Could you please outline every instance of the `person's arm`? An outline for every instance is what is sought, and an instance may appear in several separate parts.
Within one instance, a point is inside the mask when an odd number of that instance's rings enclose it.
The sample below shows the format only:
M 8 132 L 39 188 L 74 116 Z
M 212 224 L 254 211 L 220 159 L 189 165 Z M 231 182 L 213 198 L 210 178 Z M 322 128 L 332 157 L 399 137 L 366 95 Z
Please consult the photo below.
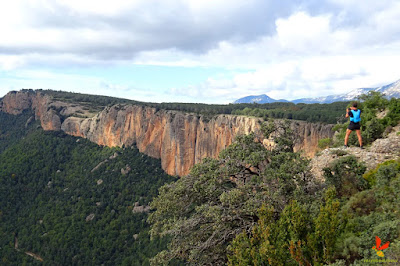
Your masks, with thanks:
M 348 107 L 346 110 L 346 117 L 347 119 L 350 115 L 349 114 L 350 110 Z

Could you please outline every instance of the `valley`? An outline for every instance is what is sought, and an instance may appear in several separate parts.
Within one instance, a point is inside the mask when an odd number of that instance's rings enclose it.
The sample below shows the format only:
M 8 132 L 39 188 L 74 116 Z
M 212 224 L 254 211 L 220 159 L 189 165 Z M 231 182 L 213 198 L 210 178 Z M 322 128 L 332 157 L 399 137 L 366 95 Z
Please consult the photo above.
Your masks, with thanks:
M 372 236 L 377 235 L 393 243 L 387 258 L 396 259 L 399 241 L 398 192 L 400 145 L 399 134 L 400 104 L 399 99 L 385 100 L 377 94 L 366 96 L 363 105 L 363 133 L 366 149 L 360 151 L 354 135 L 348 140 L 352 148 L 342 149 L 346 124 L 335 125 L 294 120 L 265 120 L 260 117 L 225 114 L 205 114 L 164 109 L 149 104 L 102 97 L 71 94 L 27 90 L 8 93 L 0 102 L 0 261 L 6 265 L 71 265 L 75 264 L 116 265 L 185 265 L 249 265 L 269 260 L 282 265 L 356 262 L 373 258 L 370 245 Z M 274 245 L 264 248 L 264 243 L 274 243 L 286 249 L 280 250 Z

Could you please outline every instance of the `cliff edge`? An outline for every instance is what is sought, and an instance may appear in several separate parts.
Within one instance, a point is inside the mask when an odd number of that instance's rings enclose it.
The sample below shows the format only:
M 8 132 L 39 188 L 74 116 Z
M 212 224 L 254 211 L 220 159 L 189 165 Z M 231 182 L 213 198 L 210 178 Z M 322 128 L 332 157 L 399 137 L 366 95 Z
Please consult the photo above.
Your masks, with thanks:
M 227 115 L 217 115 L 210 119 L 200 115 L 167 110 L 159 110 L 155 108 L 138 105 L 126 104 L 119 104 L 105 107 L 98 111 L 94 111 L 87 103 L 69 102 L 55 99 L 41 91 L 26 91 L 11 92 L 4 96 L 0 103 L 0 111 L 16 115 L 30 109 L 34 111 L 36 120 L 40 120 L 43 130 L 61 130 L 68 134 L 89 139 L 97 144 L 109 146 L 124 146 L 136 145 L 140 151 L 152 157 L 161 159 L 162 168 L 169 174 L 181 176 L 188 174 L 192 166 L 206 157 L 217 157 L 221 150 L 229 146 L 237 135 L 253 132 L 266 144 L 270 141 L 261 139 L 260 125 L 262 119 L 250 117 Z M 312 157 L 315 153 L 320 139 L 333 137 L 332 125 L 290 120 L 290 126 L 295 135 L 295 151 L 303 151 L 306 156 Z
M 311 170 L 315 177 L 323 181 L 323 169 L 330 166 L 332 162 L 340 157 L 353 155 L 360 161 L 364 162 L 368 170 L 375 169 L 379 164 L 389 160 L 400 160 L 400 123 L 398 126 L 394 127 L 387 137 L 375 140 L 371 145 L 371 146 L 361 150 L 359 147 L 341 148 L 329 148 L 321 151 L 319 155 L 312 158 L 310 165 L 311 165 Z

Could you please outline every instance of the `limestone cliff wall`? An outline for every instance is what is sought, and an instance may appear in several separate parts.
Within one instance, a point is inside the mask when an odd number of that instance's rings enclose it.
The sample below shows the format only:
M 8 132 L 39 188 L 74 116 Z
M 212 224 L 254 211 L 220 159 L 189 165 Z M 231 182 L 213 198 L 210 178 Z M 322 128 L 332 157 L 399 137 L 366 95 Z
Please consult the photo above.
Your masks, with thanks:
M 31 91 L 20 91 L 16 92 L 11 92 L 4 96 L 0 104 L 0 110 L 7 113 L 16 115 L 22 113 L 24 110 L 31 109 L 35 112 L 35 117 L 37 121 L 39 119 L 44 130 L 60 130 L 61 124 L 60 116 L 59 116 L 54 107 L 53 102 L 50 96 L 35 92 Z
M 133 105 L 117 105 L 105 108 L 98 113 L 85 117 L 73 116 L 73 111 L 84 109 L 71 104 L 52 100 L 50 96 L 37 92 L 11 92 L 4 97 L 0 106 L 0 110 L 12 114 L 18 114 L 27 109 L 34 110 L 36 118 L 40 120 L 43 128 L 47 130 L 62 130 L 68 134 L 85 138 L 101 145 L 111 146 L 136 145 L 140 151 L 152 157 L 161 159 L 162 167 L 168 174 L 181 176 L 187 174 L 192 166 L 206 157 L 217 157 L 220 151 L 229 145 L 237 135 L 255 132 L 257 136 L 261 136 L 260 131 L 260 119 L 250 117 L 227 115 L 219 115 L 209 120 L 202 116 L 175 111 L 158 110 L 148 107 Z M 332 137 L 332 125 L 327 125 L 295 121 L 290 122 L 296 138 L 295 150 L 303 150 L 307 156 L 311 156 L 315 153 L 319 138 Z
M 184 175 L 188 173 L 191 167 L 205 157 L 216 157 L 220 151 L 230 144 L 237 134 L 247 134 L 252 131 L 257 131 L 258 123 L 256 119 L 246 117 L 224 116 L 219 116 L 207 122 L 200 116 L 173 111 L 160 110 L 139 106 L 128 105 L 108 107 L 93 117 L 85 119 L 70 117 L 63 122 L 61 129 L 69 134 L 86 138 L 99 144 L 109 146 L 136 145 L 140 151 L 150 156 L 161 159 L 163 169 L 169 174 Z

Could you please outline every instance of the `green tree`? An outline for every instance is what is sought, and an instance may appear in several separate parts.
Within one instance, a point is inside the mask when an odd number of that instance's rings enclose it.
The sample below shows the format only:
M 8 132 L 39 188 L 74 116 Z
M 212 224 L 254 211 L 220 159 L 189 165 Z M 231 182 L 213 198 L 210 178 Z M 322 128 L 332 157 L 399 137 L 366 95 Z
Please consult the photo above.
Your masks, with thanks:
M 292 200 L 281 213 L 277 213 L 273 208 L 264 206 L 260 210 L 258 223 L 255 225 L 250 233 L 243 232 L 234 239 L 228 249 L 228 265 L 315 265 L 332 262 L 337 237 L 340 233 L 342 229 L 342 221 L 339 215 L 340 205 L 339 201 L 335 197 L 335 191 L 333 187 L 326 191 L 325 202 L 321 204 L 317 217 L 314 220 L 309 214 L 306 207 L 295 200 Z
M 334 251 L 337 235 L 340 234 L 340 218 L 338 214 L 340 209 L 340 205 L 339 200 L 335 199 L 336 193 L 335 189 L 331 188 L 326 191 L 325 198 L 325 205 L 321 206 L 319 214 L 315 221 L 315 233 L 316 237 L 322 245 L 323 255 L 323 262 L 331 262 L 333 258 Z
M 154 264 L 165 263 L 175 258 L 184 260 L 191 264 L 221 264 L 227 262 L 226 249 L 230 241 L 243 231 L 249 232 L 258 219 L 257 213 L 262 204 L 267 203 L 280 213 L 290 200 L 296 198 L 302 201 L 310 194 L 316 190 L 317 185 L 311 180 L 311 176 L 308 171 L 308 161 L 293 152 L 285 152 L 293 146 L 286 141 L 277 141 L 278 145 L 276 151 L 268 151 L 259 143 L 254 141 L 254 134 L 237 137 L 234 143 L 221 153 L 219 159 L 207 159 L 194 167 L 189 175 L 181 178 L 177 181 L 162 187 L 158 197 L 154 199 L 151 205 L 155 210 L 149 217 L 148 221 L 152 224 L 151 229 L 152 236 L 171 236 L 172 240 L 167 250 L 158 254 L 153 260 Z M 280 138 L 286 138 L 284 133 Z

